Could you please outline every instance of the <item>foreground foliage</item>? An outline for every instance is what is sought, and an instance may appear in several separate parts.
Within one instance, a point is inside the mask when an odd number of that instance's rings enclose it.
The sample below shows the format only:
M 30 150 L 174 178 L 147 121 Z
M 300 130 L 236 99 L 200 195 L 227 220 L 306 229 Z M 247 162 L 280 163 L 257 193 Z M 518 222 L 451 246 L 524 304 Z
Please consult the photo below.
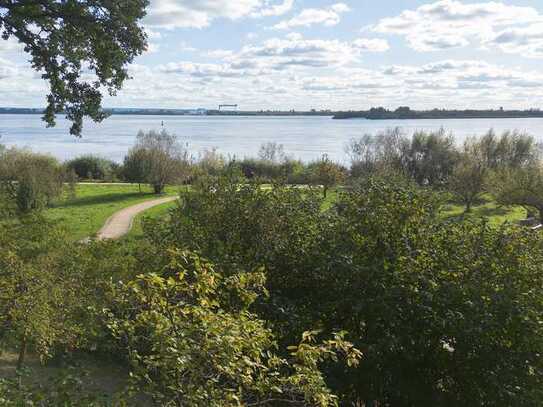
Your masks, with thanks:
M 302 345 L 293 348 L 294 364 L 275 355 L 273 335 L 256 316 L 247 310 L 256 297 L 264 278 L 260 273 L 247 273 L 225 279 L 208 263 L 191 253 L 174 251 L 168 255 L 169 263 L 162 273 L 142 275 L 128 285 L 120 284 L 113 293 L 113 307 L 109 312 L 108 326 L 127 352 L 132 368 L 133 390 L 146 392 L 161 406 L 205 406 L 276 405 L 284 402 L 290 405 L 312 405 L 327 406 L 335 404 L 335 399 L 327 389 L 318 368 L 321 362 L 336 357 L 336 350 L 345 353 L 351 365 L 358 363 L 359 353 L 339 335 L 321 346 L 314 345 L 311 334 L 305 335 Z
M 265 295 L 262 271 L 226 275 L 194 253 L 148 246 L 138 255 L 122 243 L 67 244 L 61 231 L 37 216 L 31 219 L 21 218 L 3 230 L 0 246 L 0 269 L 2 273 L 0 296 L 0 349 L 19 349 L 19 369 L 23 367 L 27 350 L 38 354 L 44 363 L 79 351 L 109 355 L 129 368 L 131 388 L 117 397 L 118 402 L 130 405 L 146 395 L 157 405 L 196 405 L 209 406 L 274 405 L 285 402 L 291 405 L 333 406 L 338 400 L 329 390 L 319 369 L 324 362 L 336 361 L 339 356 L 345 356 L 348 365 L 356 366 L 361 355 L 344 337 L 344 333 L 335 334 L 331 340 L 317 341 L 316 333 L 305 333 L 300 345 L 291 348 L 288 355 L 280 356 L 272 330 L 248 308 L 261 295 Z M 86 379 L 73 375 L 58 383 L 72 387 L 60 391 L 57 384 L 41 387 L 25 386 L 19 381 L 4 380 L 0 382 L 1 395 L 7 406 L 23 403 L 104 406 L 111 401 L 92 397 L 74 387 L 77 383 L 84 385 Z M 166 263 L 162 268 L 154 261 L 155 257 Z
M 396 406 L 496 406 L 509 405 L 536 406 L 542 403 L 543 302 L 539 288 L 543 285 L 543 237 L 538 233 L 513 226 L 491 227 L 483 222 L 446 222 L 440 218 L 441 197 L 404 180 L 367 179 L 340 192 L 331 207 L 319 188 L 242 184 L 234 177 L 209 179 L 182 195 L 182 204 L 172 209 L 168 218 L 146 221 L 143 241 L 69 243 L 63 231 L 36 214 L 21 216 L 6 206 L 0 232 L 0 349 L 20 351 L 23 366 L 25 350 L 39 355 L 44 363 L 81 352 L 112 358 L 131 373 L 128 390 L 117 398 L 135 406 L 141 396 L 159 405 L 293 405 L 378 404 Z M 40 389 L 29 388 L 29 396 L 55 397 L 54 386 Z M 3 381 L 11 402 L 21 395 L 15 382 Z M 76 404 L 85 393 L 69 394 Z
M 266 190 L 257 186 L 240 186 L 221 181 L 206 185 L 184 198 L 184 204 L 173 212 L 168 223 L 152 222 L 146 227 L 157 245 L 175 245 L 199 250 L 230 273 L 243 264 L 250 268 L 265 267 L 270 298 L 258 300 L 254 308 L 265 319 L 271 322 L 281 341 L 290 344 L 299 332 L 318 327 L 329 333 L 344 329 L 365 356 L 354 373 L 331 366 L 327 369 L 327 381 L 343 402 L 377 401 L 396 406 L 427 405 L 536 405 L 541 402 L 542 366 L 539 356 L 543 350 L 541 296 L 537 289 L 543 282 L 541 237 L 533 232 L 512 227 L 493 228 L 483 223 L 453 223 L 441 221 L 437 215 L 439 201 L 430 193 L 407 184 L 392 184 L 371 180 L 341 195 L 336 206 L 325 212 L 321 211 L 322 197 L 310 190 L 281 187 Z

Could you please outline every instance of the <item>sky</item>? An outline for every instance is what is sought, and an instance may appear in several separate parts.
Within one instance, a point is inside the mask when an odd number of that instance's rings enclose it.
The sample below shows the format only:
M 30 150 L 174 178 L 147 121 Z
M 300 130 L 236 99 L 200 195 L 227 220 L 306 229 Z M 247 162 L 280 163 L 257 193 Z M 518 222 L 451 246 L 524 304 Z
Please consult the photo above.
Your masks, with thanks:
M 417 0 L 152 0 L 143 24 L 149 39 L 149 48 L 128 68 L 132 78 L 115 97 L 107 97 L 103 104 L 108 107 L 178 108 L 217 108 L 219 104 L 238 104 L 241 110 L 304 109 L 359 110 L 379 106 L 395 109 L 399 106 L 409 106 L 414 109 L 441 108 L 543 108 L 543 0 L 476 1 L 460 0 L 421 1 Z M 0 107 L 44 107 L 48 86 L 30 67 L 27 56 L 14 40 L 0 40 Z

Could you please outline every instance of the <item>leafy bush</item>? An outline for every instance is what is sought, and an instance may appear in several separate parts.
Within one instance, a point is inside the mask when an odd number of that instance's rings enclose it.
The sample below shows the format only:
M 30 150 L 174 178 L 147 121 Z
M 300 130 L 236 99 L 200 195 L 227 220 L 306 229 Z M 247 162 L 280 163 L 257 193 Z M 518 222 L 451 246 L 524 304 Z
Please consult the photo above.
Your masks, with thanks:
M 376 180 L 370 180 L 341 194 L 335 207 L 323 212 L 321 197 L 313 191 L 282 187 L 265 190 L 256 185 L 238 186 L 219 181 L 186 195 L 181 207 L 172 211 L 172 220 L 147 224 L 148 236 L 158 245 L 175 245 L 199 250 L 229 274 L 243 265 L 251 269 L 264 266 L 270 299 L 259 299 L 254 307 L 263 319 L 270 321 L 281 344 L 291 343 L 300 333 L 313 327 L 320 327 L 326 332 L 348 331 L 356 347 L 365 355 L 355 372 L 331 366 L 327 370 L 327 382 L 344 403 L 378 402 L 385 405 L 403 406 L 420 405 L 537 405 L 543 402 L 543 365 L 539 356 L 543 351 L 543 308 L 540 293 L 533 288 L 543 284 L 543 238 L 529 231 L 512 228 L 495 229 L 478 223 L 443 223 L 436 214 L 441 201 L 430 192 L 405 184 L 391 184 Z
M 10 149 L 0 154 L 0 186 L 5 194 L 15 203 L 19 211 L 26 213 L 36 209 L 40 209 L 51 204 L 54 200 L 59 198 L 63 191 L 63 183 L 65 179 L 65 174 L 61 166 L 55 158 L 46 155 L 36 154 L 26 150 Z
M 65 164 L 68 170 L 72 170 L 75 172 L 79 179 L 83 179 L 107 181 L 112 181 L 116 179 L 118 174 L 118 164 L 112 161 L 93 155 L 85 155 L 69 161 Z
M 0 311 L 0 350 L 8 348 L 16 348 L 19 353 L 18 367 L 24 366 L 27 349 L 31 349 L 44 361 L 52 357 L 58 348 L 76 348 L 81 339 L 81 322 L 79 318 L 85 307 L 85 277 L 73 269 L 66 267 L 65 258 L 70 256 L 73 249 L 63 231 L 48 222 L 39 214 L 31 214 L 7 223 L 0 223 Z
M 200 406 L 279 405 L 284 404 L 326 406 L 335 405 L 336 400 L 327 389 L 318 368 L 321 362 L 335 357 L 336 351 L 345 354 L 350 365 L 357 365 L 360 354 L 345 340 L 341 334 L 319 346 L 312 344 L 313 336 L 307 333 L 301 346 L 292 348 L 295 363 L 291 364 L 273 353 L 274 343 L 272 334 L 257 317 L 249 312 L 248 308 L 262 288 L 263 277 L 261 273 L 246 273 L 224 278 L 213 266 L 192 253 L 171 250 L 167 256 L 169 263 L 161 274 L 146 274 L 127 284 L 119 283 L 113 293 L 108 325 L 116 338 L 122 345 L 131 363 L 131 375 L 134 393 L 145 392 L 158 404 L 168 406 Z
M 331 161 L 327 155 L 324 155 L 321 159 L 309 165 L 308 170 L 311 175 L 312 184 L 322 185 L 324 197 L 327 197 L 329 189 L 343 182 L 347 177 L 347 170 L 340 165 Z

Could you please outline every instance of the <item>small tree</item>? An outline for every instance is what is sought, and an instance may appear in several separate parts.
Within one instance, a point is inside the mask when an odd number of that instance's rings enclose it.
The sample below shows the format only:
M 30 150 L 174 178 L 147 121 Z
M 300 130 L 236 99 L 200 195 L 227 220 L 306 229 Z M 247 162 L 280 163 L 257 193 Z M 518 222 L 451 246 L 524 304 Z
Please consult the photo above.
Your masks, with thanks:
M 405 149 L 402 160 L 404 167 L 406 173 L 420 185 L 427 186 L 440 186 L 446 183 L 455 166 L 458 156 L 452 135 L 446 135 L 444 128 L 436 132 L 427 133 L 421 131 L 414 134 L 409 147 Z
M 329 189 L 339 184 L 345 180 L 346 176 L 346 172 L 344 168 L 330 160 L 326 153 L 321 159 L 312 165 L 313 169 L 313 182 L 323 187 L 323 194 L 326 199 Z
M 511 132 L 504 132 L 499 138 L 492 129 L 478 141 L 479 148 L 481 153 L 481 159 L 488 168 L 495 170 L 502 168 L 521 168 L 532 164 L 538 161 L 540 157 L 540 147 L 532 136 L 517 131 Z
M 507 168 L 499 170 L 493 173 L 490 183 L 491 189 L 498 202 L 505 205 L 520 205 L 525 206 L 528 210 L 533 209 L 538 213 L 539 220 L 543 223 L 543 170 L 540 164 L 535 164 L 528 167 L 515 169 Z
M 226 158 L 215 148 L 210 149 L 206 149 L 201 152 L 198 159 L 197 165 L 193 170 L 193 177 L 204 176 L 220 176 L 224 172 L 226 165 Z
M 74 344 L 78 331 L 76 320 L 80 315 L 76 317 L 72 311 L 81 300 L 81 288 L 78 284 L 80 280 L 72 268 L 58 266 L 60 262 L 68 252 L 67 238 L 61 230 L 45 220 L 39 212 L 20 217 L 17 222 L 0 223 L 0 350 L 14 347 L 18 349 L 18 368 L 23 367 L 29 346 L 44 360 L 52 356 L 56 345 Z
M 470 139 L 464 143 L 463 151 L 460 153 L 459 158 L 449 178 L 448 188 L 455 196 L 459 201 L 465 205 L 465 211 L 470 212 L 473 204 L 483 193 L 485 189 L 486 177 L 488 170 L 481 155 L 480 145 L 476 140 Z
M 138 184 L 139 191 L 141 194 L 141 184 L 146 182 L 147 178 L 147 174 L 151 171 L 147 168 L 148 162 L 146 158 L 147 155 L 144 149 L 133 149 L 125 156 L 122 170 L 124 180 L 129 182 Z
M 410 142 L 400 128 L 390 128 L 375 135 L 367 134 L 358 139 L 352 139 L 347 145 L 345 149 L 351 160 L 351 175 L 356 178 L 361 176 L 368 177 L 378 174 L 399 173 L 404 171 L 405 151 L 407 151 Z
M 155 194 L 162 194 L 166 185 L 170 183 L 176 183 L 184 181 L 189 176 L 190 164 L 189 155 L 187 151 L 174 135 L 169 134 L 164 130 L 160 132 L 152 131 L 146 133 L 142 131 L 139 132 L 136 144 L 125 159 L 125 166 L 128 162 L 130 168 L 135 168 L 134 179 L 139 179 L 144 180 L 153 187 Z M 144 178 L 140 178 L 142 174 Z

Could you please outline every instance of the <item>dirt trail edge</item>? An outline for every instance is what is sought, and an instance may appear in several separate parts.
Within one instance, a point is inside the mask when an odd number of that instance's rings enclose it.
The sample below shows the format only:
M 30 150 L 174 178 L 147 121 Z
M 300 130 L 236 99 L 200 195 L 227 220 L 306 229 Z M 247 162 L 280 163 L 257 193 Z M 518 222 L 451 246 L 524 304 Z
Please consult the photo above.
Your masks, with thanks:
M 129 233 L 132 227 L 135 217 L 141 213 L 153 207 L 174 201 L 178 199 L 176 196 L 173 196 L 144 202 L 121 210 L 111 216 L 97 234 L 96 237 L 99 240 L 114 240 L 122 237 Z

